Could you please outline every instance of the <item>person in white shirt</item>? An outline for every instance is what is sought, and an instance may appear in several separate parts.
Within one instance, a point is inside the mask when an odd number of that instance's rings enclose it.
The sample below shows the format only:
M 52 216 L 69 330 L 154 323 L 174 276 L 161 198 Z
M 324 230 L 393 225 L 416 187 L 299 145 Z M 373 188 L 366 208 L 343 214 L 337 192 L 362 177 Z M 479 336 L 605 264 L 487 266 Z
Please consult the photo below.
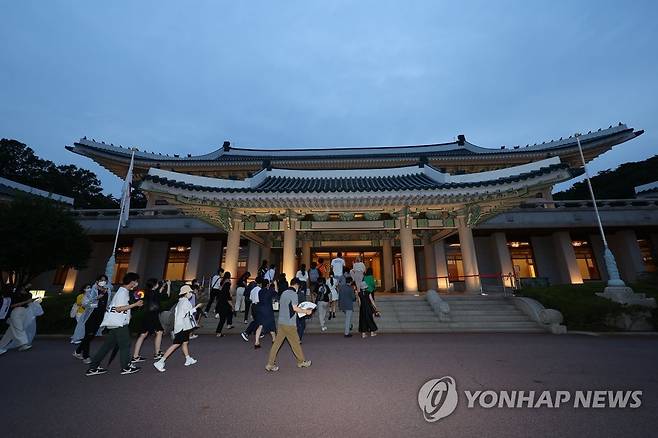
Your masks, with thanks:
M 295 278 L 299 279 L 300 289 L 300 294 L 302 294 L 306 297 L 308 294 L 308 283 L 309 275 L 305 264 L 301 264 L 300 268 L 296 273 Z
M 270 282 L 274 281 L 276 274 L 275 264 L 271 264 L 269 270 L 265 273 L 264 278 Z
M 221 287 L 220 286 L 224 269 L 220 267 L 215 275 L 211 278 L 210 285 L 210 293 L 209 300 L 205 308 L 203 313 L 206 318 L 208 313 L 209 312 L 214 301 L 218 299 Z M 216 313 L 214 318 L 218 319 L 219 315 Z
M 333 273 L 335 278 L 340 281 L 341 277 L 343 277 L 344 273 L 345 261 L 342 257 L 342 252 L 338 252 L 336 257 L 331 262 L 331 269 Z
M 255 284 L 251 289 L 250 293 L 249 298 L 251 305 L 252 312 L 254 319 L 250 322 L 245 331 L 241 333 L 243 340 L 248 341 L 248 336 L 256 332 L 259 325 L 258 321 L 256 319 L 256 307 L 259 302 L 259 293 L 261 289 L 261 285 Z M 262 285 L 263 282 L 269 283 L 269 280 L 259 279 Z
M 173 343 L 167 350 L 162 358 L 153 364 L 156 369 L 161 372 L 166 371 L 165 366 L 165 362 L 171 354 L 180 347 L 182 347 L 182 351 L 185 357 L 185 366 L 194 365 L 198 361 L 189 355 L 189 346 L 190 334 L 196 326 L 196 321 L 194 314 L 198 308 L 203 307 L 200 303 L 196 307 L 192 306 L 190 299 L 192 296 L 192 288 L 188 285 L 183 285 L 180 290 L 178 302 L 175 309 L 174 324 L 174 338 Z
M 364 276 L 366 271 L 366 267 L 362 260 L 360 256 L 357 256 L 350 272 L 351 276 L 355 283 L 360 289 L 363 282 Z
M 328 319 L 336 318 L 336 310 L 339 297 L 338 291 L 337 286 L 338 288 L 338 281 L 334 277 L 333 272 L 330 272 L 329 276 L 326 280 L 326 284 L 329 288 L 330 294 L 329 315 Z
M 131 364 L 129 323 L 131 315 L 131 309 L 135 307 L 139 307 L 143 306 L 143 300 L 139 300 L 130 305 L 130 292 L 138 287 L 139 275 L 133 272 L 129 272 L 123 278 L 122 285 L 116 292 L 110 301 L 101 326 L 107 328 L 108 332 L 105 336 L 105 341 L 99 350 L 96 352 L 91 360 L 90 367 L 85 375 L 90 376 L 107 373 L 107 369 L 101 368 L 100 363 L 108 353 L 118 347 L 120 355 L 121 365 L 121 374 L 124 375 L 139 372 L 140 368 Z

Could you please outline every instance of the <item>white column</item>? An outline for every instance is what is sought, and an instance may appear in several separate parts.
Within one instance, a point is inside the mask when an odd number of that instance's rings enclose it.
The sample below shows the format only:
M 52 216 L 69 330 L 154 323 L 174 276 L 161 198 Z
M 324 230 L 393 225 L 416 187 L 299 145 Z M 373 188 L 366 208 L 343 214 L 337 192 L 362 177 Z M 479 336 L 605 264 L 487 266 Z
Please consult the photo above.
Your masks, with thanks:
M 509 250 L 507 244 L 506 234 L 503 232 L 496 232 L 491 235 L 491 240 L 493 244 L 495 253 L 498 259 L 500 272 L 503 277 L 503 284 L 507 287 L 513 287 L 513 278 L 514 270 Z
M 473 237 L 472 230 L 463 216 L 458 216 L 456 219 L 458 230 L 462 258 L 464 269 L 466 292 L 469 293 L 477 293 L 481 291 L 481 284 L 479 276 L 479 271 Z
M 383 289 L 388 292 L 394 290 L 394 278 L 393 274 L 394 272 L 392 251 L 391 236 L 386 234 L 385 234 L 382 241 L 382 253 L 383 258 L 382 275 Z
M 552 237 L 556 253 L 558 263 L 560 267 L 562 279 L 563 283 L 578 284 L 584 283 L 577 262 L 570 235 L 568 231 L 559 231 L 552 234 Z
M 434 242 L 434 247 L 436 267 L 436 276 L 441 278 L 438 278 L 436 284 L 439 290 L 447 291 L 449 288 L 447 261 L 445 247 L 445 242 L 443 239 L 438 241 Z
M 307 271 L 310 267 L 311 259 L 311 254 L 312 242 L 308 236 L 307 236 L 303 242 L 302 243 L 302 264 L 303 262 L 306 266 Z
M 72 267 L 68 269 L 65 281 L 62 292 L 68 293 L 72 292 L 76 290 L 75 285 L 78 274 L 79 271 Z
M 290 219 L 289 225 L 284 229 L 283 244 L 283 257 L 282 270 L 285 275 L 289 282 L 295 276 L 296 270 L 296 262 L 295 258 L 296 250 L 296 231 L 297 219 Z
M 426 232 L 423 236 L 423 249 L 424 257 L 425 275 L 426 279 L 424 283 L 425 283 L 427 290 L 436 289 L 437 285 L 436 261 L 435 258 L 434 246 L 431 240 L 431 232 Z
M 260 256 L 259 265 L 263 260 L 267 260 L 268 264 L 271 264 L 272 261 L 270 257 L 271 257 L 271 253 L 272 237 L 271 233 L 265 233 L 264 244 L 260 249 Z
M 134 272 L 140 274 L 142 277 L 144 273 L 149 241 L 145 238 L 135 238 L 132 244 L 130 257 L 128 267 L 128 272 Z
M 190 252 L 185 270 L 184 279 L 187 281 L 197 278 L 201 267 L 202 257 L 205 243 L 205 239 L 202 237 L 194 237 L 191 239 Z
M 249 241 L 248 250 L 247 271 L 251 273 L 251 277 L 255 279 L 260 263 L 259 257 L 260 255 L 260 249 L 259 244 L 253 241 Z
M 407 220 L 403 217 L 399 218 L 400 228 L 400 237 L 401 253 L 403 276 L 404 292 L 418 292 L 418 287 L 415 256 L 413 242 L 413 232 L 411 226 L 411 224 L 407 225 Z
M 237 275 L 240 243 L 240 237 L 241 219 L 232 219 L 232 229 L 228 231 L 228 234 L 226 246 L 226 253 L 224 267 L 225 271 L 229 272 L 234 279 Z M 233 279 L 232 285 L 232 289 L 234 289 L 236 281 Z

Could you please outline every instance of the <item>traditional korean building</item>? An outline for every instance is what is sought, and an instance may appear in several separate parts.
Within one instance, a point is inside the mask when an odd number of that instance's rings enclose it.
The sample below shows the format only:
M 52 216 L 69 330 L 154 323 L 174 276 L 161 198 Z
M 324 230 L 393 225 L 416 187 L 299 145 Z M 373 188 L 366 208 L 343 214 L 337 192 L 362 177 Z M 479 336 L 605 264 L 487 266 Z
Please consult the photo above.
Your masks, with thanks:
M 461 134 L 452 142 L 426 145 L 309 149 L 262 149 L 234 147 L 229 143 L 205 155 L 167 155 L 135 149 L 134 175 L 148 199 L 147 209 L 134 211 L 121 236 L 115 272 L 136 271 L 147 277 L 182 279 L 209 276 L 220 264 L 231 273 L 254 272 L 263 258 L 275 264 L 291 279 L 301 263 L 328 262 L 340 251 L 349 264 L 359 255 L 372 270 L 381 290 L 413 292 L 430 288 L 471 293 L 509 285 L 520 278 L 553 283 L 574 283 L 607 278 L 591 203 L 555 203 L 550 196 L 553 186 L 583 172 L 575 136 L 538 144 L 491 149 L 473 145 Z M 623 276 L 632 281 L 643 272 L 654 270 L 654 249 L 658 247 L 658 211 L 655 199 L 640 204 L 602 202 L 600 208 Z M 89 268 L 78 275 L 80 283 L 88 281 L 102 270 L 111 250 L 117 211 L 78 211 L 74 212 L 97 244 Z M 89 157 L 121 178 L 125 177 L 133 149 L 84 138 L 67 147 L 72 152 Z M 580 136 L 584 157 L 588 161 L 643 133 L 621 124 Z

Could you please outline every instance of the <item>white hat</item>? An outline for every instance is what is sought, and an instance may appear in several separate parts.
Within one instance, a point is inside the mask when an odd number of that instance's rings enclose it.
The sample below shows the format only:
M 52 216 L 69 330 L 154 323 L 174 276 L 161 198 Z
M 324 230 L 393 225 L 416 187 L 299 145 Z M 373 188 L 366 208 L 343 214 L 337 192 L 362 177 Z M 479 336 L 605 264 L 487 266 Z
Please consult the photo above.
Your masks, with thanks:
M 188 294 L 188 293 L 192 292 L 192 288 L 189 285 L 185 284 L 180 289 L 179 296 Z

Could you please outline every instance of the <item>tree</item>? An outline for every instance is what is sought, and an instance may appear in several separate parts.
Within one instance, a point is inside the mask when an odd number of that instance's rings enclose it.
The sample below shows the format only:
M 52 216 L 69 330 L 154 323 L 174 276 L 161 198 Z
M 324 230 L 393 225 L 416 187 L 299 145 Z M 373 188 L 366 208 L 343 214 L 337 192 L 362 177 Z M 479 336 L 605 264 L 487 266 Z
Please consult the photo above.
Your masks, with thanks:
M 21 183 L 43 190 L 73 198 L 75 208 L 116 208 L 120 205 L 113 196 L 103 194 L 101 183 L 96 174 L 88 170 L 79 168 L 74 165 L 65 165 L 57 166 L 52 161 L 40 159 L 29 146 L 15 140 L 3 139 L 0 142 L 0 176 Z
M 625 163 L 613 170 L 607 170 L 600 172 L 591 178 L 593 189 L 598 199 L 626 199 L 635 197 L 634 187 L 649 183 L 655 181 L 658 177 L 658 154 L 648 159 L 638 162 Z M 576 183 L 568 190 L 557 193 L 552 197 L 556 200 L 582 200 L 590 198 L 590 193 L 585 181 L 581 181 Z
M 3 242 L 0 246 L 0 272 L 2 276 L 2 283 L 6 284 L 10 275 L 15 288 L 23 286 L 40 274 L 64 266 L 80 269 L 85 267 L 91 252 L 91 243 L 80 224 L 62 207 L 49 200 L 34 196 L 17 197 L 11 204 L 4 204 L 0 209 L 0 234 L 3 238 Z

